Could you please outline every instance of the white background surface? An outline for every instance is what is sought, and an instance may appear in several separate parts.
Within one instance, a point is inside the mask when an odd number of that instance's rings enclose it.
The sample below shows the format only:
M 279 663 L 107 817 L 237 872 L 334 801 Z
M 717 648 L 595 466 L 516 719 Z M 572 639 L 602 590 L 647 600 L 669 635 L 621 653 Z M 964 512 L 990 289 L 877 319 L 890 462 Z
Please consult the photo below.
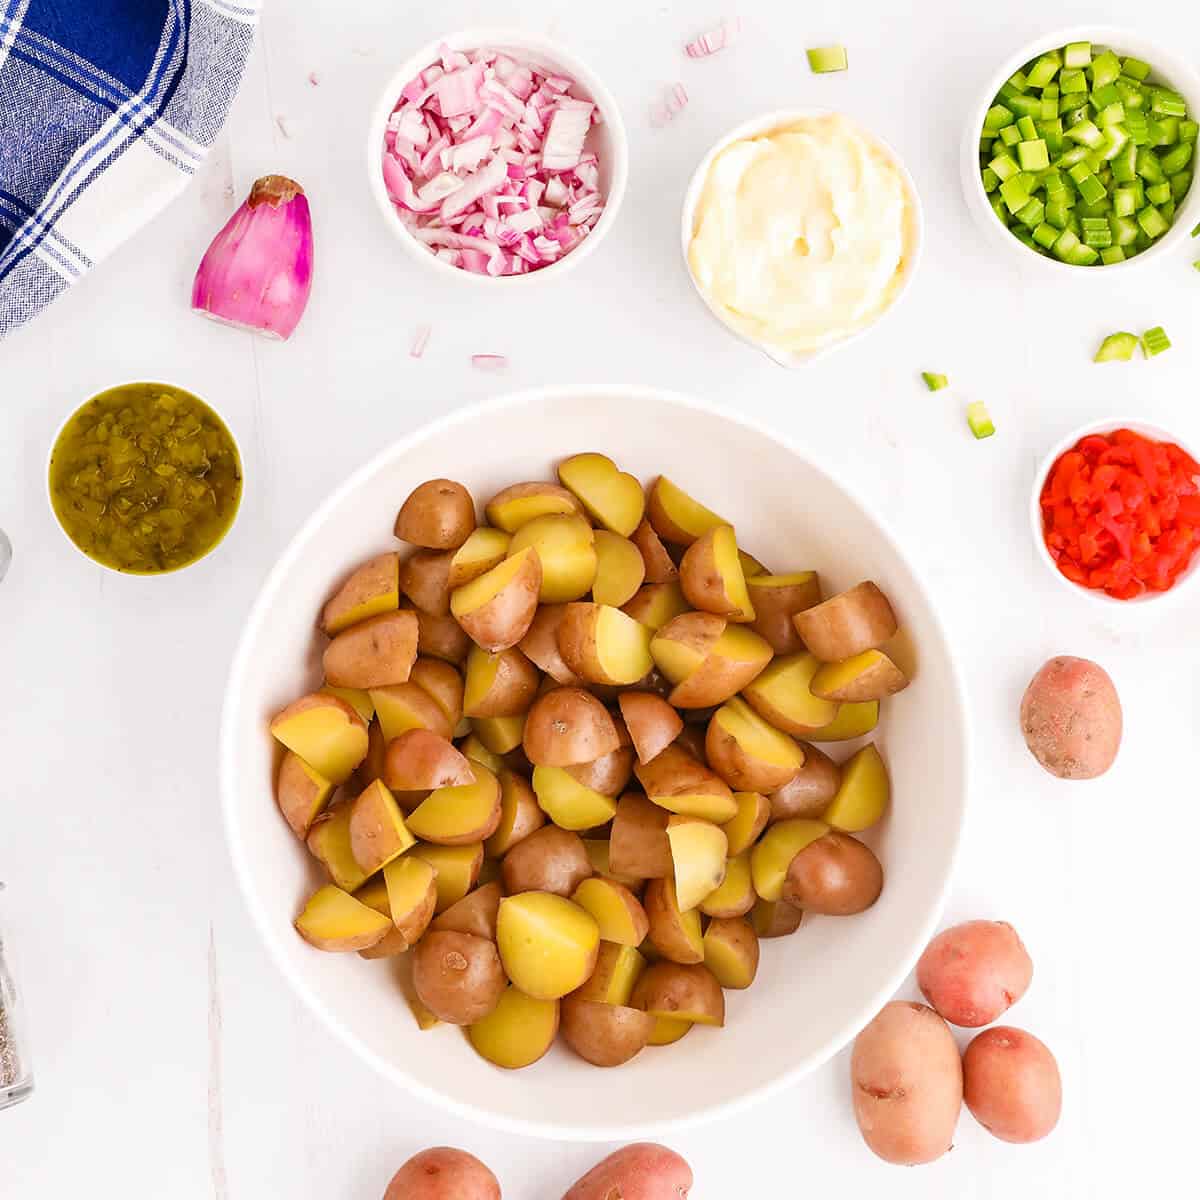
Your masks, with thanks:
M 973 808 L 948 918 L 1001 917 L 1017 925 L 1037 963 L 1033 987 L 1010 1016 L 1052 1045 L 1065 1075 L 1064 1119 L 1051 1139 L 1030 1148 L 997 1144 L 964 1114 L 953 1153 L 936 1165 L 908 1172 L 873 1161 L 854 1133 L 844 1055 L 764 1109 L 672 1139 L 697 1170 L 696 1200 L 802 1194 L 976 1198 L 1117 1196 L 1188 1183 L 1198 1050 L 1194 1033 L 1196 781 L 1193 759 L 1200 707 L 1195 604 L 1139 626 L 1103 617 L 1059 588 L 1034 558 L 1025 514 L 1036 459 L 1071 427 L 1106 413 L 1141 416 L 1199 444 L 1200 284 L 1186 246 L 1175 261 L 1108 285 L 1097 274 L 1051 286 L 993 257 L 969 221 L 956 178 L 960 123 L 997 61 L 1046 28 L 1088 19 L 1119 23 L 1130 6 L 1105 0 L 990 6 L 945 1 L 741 4 L 746 33 L 733 49 L 699 64 L 683 59 L 681 44 L 722 13 L 719 6 L 627 0 L 516 3 L 293 0 L 269 6 L 259 46 L 224 139 L 189 193 L 35 324 L 0 347 L 0 520 L 15 542 L 15 565 L 0 590 L 1 762 L 0 874 L 10 885 L 0 904 L 32 1019 L 39 1089 L 31 1102 L 0 1115 L 0 1197 L 39 1200 L 77 1195 L 194 1198 L 331 1197 L 376 1200 L 398 1163 L 429 1143 L 461 1144 L 491 1163 L 512 1200 L 553 1200 L 603 1149 L 523 1141 L 456 1124 L 385 1086 L 300 1009 L 258 945 L 232 881 L 217 816 L 215 746 L 224 675 L 245 611 L 269 566 L 315 503 L 379 447 L 433 415 L 498 391 L 546 383 L 623 380 L 693 391 L 778 426 L 858 484 L 891 520 L 939 592 L 968 677 L 976 732 Z M 426 278 L 387 238 L 363 184 L 362 126 L 396 61 L 444 29 L 508 20 L 558 37 L 593 65 L 619 98 L 631 134 L 632 180 L 622 216 L 603 251 L 527 311 Z M 677 252 L 678 207 L 692 165 L 728 125 L 783 104 L 830 104 L 866 121 L 905 156 L 924 198 L 929 231 L 925 265 L 906 306 L 862 345 L 791 375 L 721 333 L 692 294 Z M 62 416 L 93 391 L 126 378 L 173 379 L 212 400 L 239 435 L 247 472 L 247 500 L 221 553 L 186 573 L 153 581 L 117 577 L 86 562 L 58 534 L 44 497 L 45 454 Z M 266 344 L 192 317 L 186 303 L 195 262 L 252 180 L 274 170 L 302 180 L 317 215 L 317 284 L 307 316 L 289 345 Z M 1020 744 L 1016 710 L 1026 679 L 1053 652 L 1089 655 L 1109 668 L 1125 701 L 1126 741 L 1116 768 L 1099 783 L 1064 785 L 1044 776 Z M 1156 362 L 1094 368 L 1088 360 L 1103 333 L 1163 323 L 1176 347 Z M 1181 0 L 1133 16 L 1178 47 L 1200 46 L 1200 16 Z M 849 74 L 810 76 L 803 48 L 838 41 L 850 47 Z M 668 129 L 650 129 L 649 106 L 678 78 L 693 102 Z M 962 407 L 986 399 L 1000 432 L 982 444 L 969 438 Z M 471 353 L 508 354 L 503 378 L 472 369 Z M 918 381 L 922 368 L 948 372 L 955 389 L 932 396 Z M 427 321 L 434 329 L 424 360 L 407 357 L 413 331 Z

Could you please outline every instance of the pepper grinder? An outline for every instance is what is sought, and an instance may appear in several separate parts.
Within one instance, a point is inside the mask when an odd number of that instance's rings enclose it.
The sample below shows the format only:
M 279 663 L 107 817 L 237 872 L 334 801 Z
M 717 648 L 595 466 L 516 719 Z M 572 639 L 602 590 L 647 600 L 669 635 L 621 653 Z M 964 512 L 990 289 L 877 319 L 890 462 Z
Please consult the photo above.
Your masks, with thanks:
M 0 1110 L 18 1104 L 32 1093 L 34 1085 L 27 1045 L 25 1041 L 18 994 L 6 960 L 2 929 L 0 929 Z M 0 882 L 0 892 L 4 885 Z

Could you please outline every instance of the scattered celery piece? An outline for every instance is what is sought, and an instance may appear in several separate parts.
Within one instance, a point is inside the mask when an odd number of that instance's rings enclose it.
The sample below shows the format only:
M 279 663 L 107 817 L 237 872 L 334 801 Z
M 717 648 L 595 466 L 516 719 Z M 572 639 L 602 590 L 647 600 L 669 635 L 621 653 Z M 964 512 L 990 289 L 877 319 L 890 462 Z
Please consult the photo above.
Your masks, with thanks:
M 995 432 L 995 427 L 985 404 L 979 400 L 968 404 L 966 412 L 968 425 L 975 438 L 979 440 L 992 436 Z
M 999 189 L 1000 194 L 1010 212 L 1015 213 L 1021 209 L 1026 204 L 1030 197 L 1023 181 L 1019 175 L 1003 181 Z
M 1200 224 L 1198 224 L 1192 231 L 1190 236 L 1193 238 L 1200 236 Z
M 1105 337 L 1095 357 L 1093 362 L 1102 363 L 1117 361 L 1131 361 L 1140 341 L 1134 334 L 1127 332 L 1119 332 Z
M 1041 100 L 1033 96 L 1016 94 L 1005 99 L 1005 103 L 1017 116 L 1041 117 Z
M 1179 129 L 1179 138 L 1181 142 L 1192 143 L 1196 143 L 1198 134 L 1200 131 L 1200 124 L 1193 120 L 1190 119 L 1181 121 Z
M 943 389 L 949 385 L 948 377 L 943 374 L 932 373 L 928 372 L 922 372 L 922 377 L 928 388 L 932 393 Z
M 1117 188 L 1114 194 L 1114 211 L 1117 216 L 1124 217 L 1134 216 L 1139 206 L 1137 194 L 1131 186 Z
M 1002 153 L 993 158 L 988 165 L 1002 182 L 1006 181 L 1020 173 L 1020 168 L 1016 160 L 1006 153 Z
M 1155 327 L 1143 333 L 1141 341 L 1143 352 L 1146 358 L 1152 358 L 1171 348 L 1171 342 L 1162 327 Z
M 1175 202 L 1181 201 L 1190 189 L 1193 181 L 1193 171 L 1183 171 L 1171 177 L 1170 182 L 1171 186 L 1172 198 Z
M 1010 149 L 1020 143 L 1021 139 L 1021 135 L 1019 129 L 1014 125 L 1010 125 L 1001 130 L 999 134 L 999 139 L 1002 145 Z
M 1028 87 L 1046 89 L 1057 74 L 1062 64 L 1062 55 L 1055 50 L 1042 55 L 1027 74 L 1026 79 Z
M 807 56 L 811 71 L 816 74 L 840 72 L 848 69 L 848 57 L 846 49 L 841 45 L 827 47 L 815 48 L 807 50 Z
M 1021 224 L 1031 231 L 1043 222 L 1045 212 L 1045 204 L 1034 196 L 1018 211 L 1016 215 Z

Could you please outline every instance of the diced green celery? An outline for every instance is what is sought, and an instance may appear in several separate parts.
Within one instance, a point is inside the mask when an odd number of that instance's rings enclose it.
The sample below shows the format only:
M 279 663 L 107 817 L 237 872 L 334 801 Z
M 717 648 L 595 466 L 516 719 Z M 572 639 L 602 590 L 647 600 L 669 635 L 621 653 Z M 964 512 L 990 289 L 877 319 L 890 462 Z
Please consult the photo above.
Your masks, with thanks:
M 1166 88 L 1154 88 L 1151 94 L 1151 111 L 1157 115 L 1170 116 L 1182 118 L 1187 117 L 1187 105 L 1183 96 L 1178 93 Z
M 1112 84 L 1120 75 L 1122 71 L 1121 62 L 1111 50 L 1104 50 L 1092 61 L 1092 71 L 1093 83 L 1095 87 L 1102 87 Z
M 1121 94 L 1114 84 L 1099 86 L 1094 86 L 1091 95 L 1091 104 L 1098 111 L 1103 109 L 1113 104 L 1121 102 Z
M 1107 106 L 1098 112 L 1096 119 L 1097 125 L 1102 129 L 1121 124 L 1125 119 L 1125 111 L 1123 105 L 1118 101 Z
M 1120 125 L 1104 129 L 1104 144 L 1101 151 L 1105 160 L 1110 162 L 1118 157 L 1129 142 L 1129 136 Z
M 1136 168 L 1137 174 L 1149 184 L 1160 182 L 1165 176 L 1158 157 L 1154 150 L 1147 147 L 1140 147 L 1137 152 Z
M 1052 249 L 1055 256 L 1065 262 L 1073 252 L 1080 244 L 1078 236 L 1069 229 L 1064 229 Z
M 1020 94 L 1007 80 L 1000 88 L 998 92 L 998 100 L 1002 103 L 1006 103 L 1013 97 Z
M 1044 172 L 1041 179 L 1048 201 L 1067 196 L 1068 191 L 1062 175 L 1058 170 L 1051 168 Z
M 1092 173 L 1086 162 L 1080 161 L 1071 165 L 1067 173 L 1070 178 L 1078 185 L 1085 178 Z
M 1190 235 L 1193 238 L 1200 237 L 1200 224 L 1198 224 L 1192 231 Z
M 1000 181 L 994 170 L 989 167 L 984 167 L 982 171 L 982 180 L 986 192 L 994 192 L 998 186 Z
M 1047 221 L 1039 225 L 1033 232 L 1033 239 L 1040 246 L 1046 249 L 1052 248 L 1059 236 L 1060 230 Z
M 1180 143 L 1161 157 L 1160 164 L 1163 172 L 1169 176 L 1176 174 L 1183 169 L 1192 161 L 1194 146 L 1190 143 Z
M 1094 359 L 1095 363 L 1104 363 L 1118 361 L 1131 361 L 1139 343 L 1137 336 L 1128 332 L 1118 332 L 1105 337 Z
M 1110 205 L 1106 200 L 1095 203 L 1088 203 L 1081 200 L 1075 205 L 1074 214 L 1081 220 L 1102 217 L 1107 218 L 1110 211 Z
M 1079 239 L 1082 235 L 1082 230 L 1079 217 L 1073 210 L 1068 219 L 1067 229 Z
M 1150 66 L 1144 62 L 1132 57 L 1127 57 L 1122 62 L 1122 73 L 1140 82 L 1146 81 L 1151 71 Z
M 1137 195 L 1131 186 L 1125 186 L 1116 189 L 1113 195 L 1114 203 L 1113 207 L 1116 215 L 1122 217 L 1128 217 L 1134 215 L 1139 207 Z
M 1002 223 L 1007 225 L 1008 221 L 1008 211 L 1003 201 L 998 193 L 993 193 L 989 198 L 989 204 L 993 211 Z
M 1058 161 L 1055 165 L 1068 168 L 1072 168 L 1076 165 L 1083 162 L 1087 157 L 1088 152 L 1085 146 L 1076 145 L 1065 151 Z
M 1164 181 L 1163 183 L 1155 184 L 1147 188 L 1145 193 L 1147 201 L 1152 205 L 1161 205 L 1167 202 L 1171 197 L 1170 183 Z
M 1176 117 L 1165 117 L 1157 120 L 1157 131 L 1153 145 L 1158 146 L 1175 146 L 1179 141 L 1179 135 L 1180 119 Z
M 1091 117 L 1091 108 L 1087 105 L 1083 105 L 1069 109 L 1061 114 L 1065 125 L 1068 128 L 1090 121 Z
M 1041 139 L 1020 142 L 1017 147 L 1018 159 L 1023 171 L 1040 171 L 1049 167 L 1049 154 L 1046 141 Z
M 1042 55 L 1027 73 L 1027 83 L 1031 88 L 1042 89 L 1051 83 L 1062 64 L 1062 57 L 1056 49 Z
M 1038 136 L 1036 128 L 1033 118 L 1027 116 L 1023 116 L 1017 119 L 1016 124 L 1021 140 L 1033 140 Z
M 1022 172 L 1016 177 L 1028 195 L 1032 195 L 1040 185 L 1037 173 L 1029 172 Z
M 1028 116 L 1036 118 L 1041 116 L 1041 101 L 1038 96 L 1017 94 L 1005 99 L 1004 104 L 1018 116 Z
M 1097 203 L 1107 195 L 1105 187 L 1095 175 L 1089 173 L 1084 178 L 1076 180 L 1080 194 L 1084 201 L 1090 204 Z
M 1070 212 L 1069 206 L 1065 203 L 1060 201 L 1052 201 L 1046 204 L 1046 222 L 1053 227 L 1060 231 L 1067 228 Z
M 1001 104 L 996 104 L 989 109 L 985 117 L 983 128 L 985 133 L 995 133 L 1009 125 L 1013 124 L 1015 120 L 1014 114 L 1008 108 Z
M 1177 203 L 1187 195 L 1193 180 L 1193 172 L 1188 169 L 1170 177 L 1172 197 Z
M 1104 157 L 1100 149 L 1089 149 L 1084 161 L 1086 162 L 1093 174 L 1098 175 L 1105 169 L 1107 161 Z
M 1137 214 L 1137 223 L 1145 234 L 1153 240 L 1159 237 L 1169 229 L 1169 224 L 1160 211 L 1151 205 L 1149 205 Z
M 1043 99 L 1058 99 L 1060 92 L 1057 82 L 1052 82 L 1042 89 L 1042 95 Z
M 1142 349 L 1146 358 L 1152 358 L 1165 351 L 1171 347 L 1171 342 L 1162 327 L 1155 327 L 1143 333 L 1141 340 Z
M 1130 253 L 1140 253 L 1150 248 L 1154 241 L 1139 229 L 1134 244 L 1134 250 Z
M 1077 69 L 1064 69 L 1059 75 L 1059 84 L 1062 96 L 1079 93 L 1086 93 L 1088 89 L 1086 76 L 1083 70 Z
M 988 165 L 995 173 L 1002 182 L 1017 175 L 1020 171 L 1020 167 L 1014 158 L 1006 153 L 1002 153 L 990 161 Z
M 1174 199 L 1168 199 L 1158 206 L 1160 212 L 1165 220 L 1170 224 L 1174 222 L 1176 211 L 1176 205 Z
M 1118 246 L 1127 247 L 1135 245 L 1139 235 L 1139 227 L 1133 218 L 1118 217 L 1114 215 L 1110 219 L 1110 226 L 1112 230 L 1115 242 Z
M 1063 52 L 1063 63 L 1068 68 L 1076 69 L 1088 67 L 1092 61 L 1092 47 L 1090 42 L 1077 42 L 1066 45 Z
M 1127 144 L 1112 162 L 1111 167 L 1114 178 L 1119 182 L 1129 183 L 1137 178 L 1136 171 L 1136 148 L 1132 142 Z
M 1011 149 L 1021 141 L 1021 135 L 1016 125 L 1010 125 L 1001 130 L 999 134 L 999 140 L 1007 147 Z
M 947 375 L 927 372 L 922 372 L 922 377 L 928 388 L 932 393 L 943 389 L 950 385 Z
M 1040 119 L 1047 120 L 1055 118 L 1058 114 L 1058 95 L 1050 96 L 1043 92 L 1040 102 Z
M 1146 100 L 1145 93 L 1139 84 L 1135 81 L 1121 77 L 1114 85 L 1120 98 L 1127 110 L 1138 110 L 1144 107 Z
M 1097 249 L 1111 248 L 1113 242 L 1112 235 L 1105 222 L 1104 231 L 1096 230 L 1091 231 L 1085 230 L 1082 239 L 1085 246 Z
M 1066 138 L 1091 148 L 1095 148 L 1101 145 L 1103 140 L 1103 135 L 1097 125 L 1089 119 L 1079 122 L 1066 130 Z
M 1000 186 L 999 193 L 1009 211 L 1015 214 L 1027 203 L 1030 197 L 1029 193 L 1020 177 L 1018 176 L 1003 181 Z
M 1029 84 L 1027 76 L 1022 70 L 1018 70 L 1009 78 L 1008 83 L 1017 93 L 1023 93 L 1029 90 Z
M 1071 251 L 1066 260 L 1072 266 L 1092 266 L 1099 260 L 1099 251 L 1081 243 Z
M 848 70 L 848 59 L 846 49 L 842 46 L 836 45 L 827 47 L 808 49 L 806 53 L 809 65 L 812 72 L 817 74 L 838 72 Z
M 1197 137 L 1200 132 L 1200 125 L 1194 120 L 1188 119 L 1180 122 L 1179 131 L 1179 141 L 1193 144 L 1197 142 Z
M 1147 122 L 1147 140 L 1149 145 L 1156 146 L 1166 144 L 1165 140 L 1168 135 L 1167 129 L 1156 118 L 1149 118 Z
M 1125 254 L 1123 250 L 1120 246 L 1112 245 L 1101 250 L 1101 260 L 1104 265 L 1113 265 L 1120 262 L 1125 261 Z
M 968 404 L 966 412 L 968 425 L 975 438 L 979 440 L 992 436 L 995 432 L 995 427 L 985 404 L 979 400 Z
M 1030 248 L 1040 253 L 1040 249 L 1033 240 L 1030 232 L 1022 226 L 1012 226 L 1011 231 L 1018 241 Z
M 1015 214 L 1017 218 L 1024 226 L 1032 231 L 1043 221 L 1045 210 L 1043 202 L 1036 198 L 1032 198 Z
M 1131 140 L 1135 146 L 1147 145 L 1150 141 L 1150 124 L 1147 118 L 1141 113 L 1127 111 L 1126 119 L 1123 125 Z

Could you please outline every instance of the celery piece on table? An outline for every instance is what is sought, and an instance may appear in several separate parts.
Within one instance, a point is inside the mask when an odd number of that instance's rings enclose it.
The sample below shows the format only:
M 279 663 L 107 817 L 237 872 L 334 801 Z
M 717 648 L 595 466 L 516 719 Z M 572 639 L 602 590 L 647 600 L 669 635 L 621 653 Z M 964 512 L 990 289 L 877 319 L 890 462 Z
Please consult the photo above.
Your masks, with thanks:
M 1117 361 L 1130 361 L 1139 343 L 1137 336 L 1128 332 L 1118 332 L 1105 337 L 1095 357 L 1093 362 L 1102 363 Z
M 950 384 L 947 375 L 928 372 L 922 372 L 922 378 L 931 392 L 935 392 L 944 389 Z
M 968 404 L 966 412 L 968 425 L 975 438 L 979 440 L 992 436 L 995 432 L 995 427 L 985 404 L 979 400 Z
M 848 56 L 845 47 L 838 45 L 834 46 L 815 48 L 807 50 L 807 59 L 813 73 L 819 74 L 840 72 L 848 69 Z
M 1143 352 L 1146 358 L 1152 358 L 1165 351 L 1171 347 L 1171 342 L 1162 327 L 1155 327 L 1143 333 L 1141 341 Z

